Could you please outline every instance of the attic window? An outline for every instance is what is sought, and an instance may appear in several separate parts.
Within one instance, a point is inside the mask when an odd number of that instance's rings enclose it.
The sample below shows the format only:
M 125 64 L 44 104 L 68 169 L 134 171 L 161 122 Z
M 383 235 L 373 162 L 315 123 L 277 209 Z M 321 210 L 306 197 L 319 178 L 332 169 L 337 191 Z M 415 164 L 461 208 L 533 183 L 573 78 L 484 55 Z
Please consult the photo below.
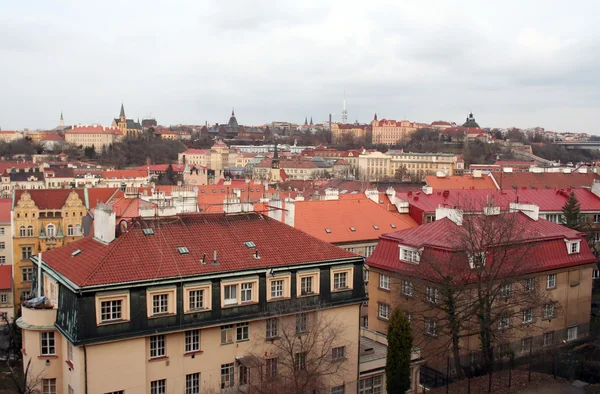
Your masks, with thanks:
M 373 227 L 375 230 L 379 230 L 379 227 L 377 225 L 373 225 Z
M 77 255 L 81 254 L 82 251 L 79 249 L 78 249 L 71 253 L 72 257 L 78 256 Z
M 329 228 L 325 228 L 326 233 L 331 233 L 331 230 Z
M 200 191 L 201 193 L 205 193 L 205 190 L 201 189 Z
M 480 268 L 484 266 L 485 266 L 486 256 L 486 252 L 484 251 L 479 251 L 481 252 L 467 253 L 470 267 L 471 269 L 476 268 Z
M 356 231 L 355 227 L 350 227 L 350 229 L 352 232 Z
M 181 255 L 185 254 L 189 254 L 189 251 L 187 247 L 178 247 L 177 250 Z
M 225 191 L 225 189 L 221 189 L 221 193 L 224 193 Z
M 396 226 L 396 225 L 392 223 L 391 225 L 390 223 L 391 228 L 394 228 L 395 230 Z
M 254 192 L 254 189 L 250 189 L 250 192 Z
M 148 236 L 150 235 L 154 235 L 154 233 L 153 229 L 149 228 L 144 228 L 143 231 L 144 235 Z
M 246 241 L 248 242 L 244 242 L 245 246 L 248 248 L 254 248 L 256 247 L 255 243 L 251 241 Z
M 211 190 L 213 191 L 211 192 L 216 193 L 216 190 L 214 189 Z
M 576 254 L 580 252 L 580 240 L 572 241 L 565 240 L 567 248 L 568 254 Z

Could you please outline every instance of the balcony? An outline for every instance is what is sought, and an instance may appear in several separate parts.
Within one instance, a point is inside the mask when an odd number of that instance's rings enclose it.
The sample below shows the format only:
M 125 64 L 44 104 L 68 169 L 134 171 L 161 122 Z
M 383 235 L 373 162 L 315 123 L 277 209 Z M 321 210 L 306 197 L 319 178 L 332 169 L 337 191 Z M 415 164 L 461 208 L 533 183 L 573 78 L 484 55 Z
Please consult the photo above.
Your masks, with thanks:
M 46 302 L 40 305 L 33 306 L 27 302 L 22 303 L 22 316 L 17 321 L 18 326 L 25 329 L 41 330 L 54 328 L 57 314 L 57 309 L 54 308 L 46 298 Z

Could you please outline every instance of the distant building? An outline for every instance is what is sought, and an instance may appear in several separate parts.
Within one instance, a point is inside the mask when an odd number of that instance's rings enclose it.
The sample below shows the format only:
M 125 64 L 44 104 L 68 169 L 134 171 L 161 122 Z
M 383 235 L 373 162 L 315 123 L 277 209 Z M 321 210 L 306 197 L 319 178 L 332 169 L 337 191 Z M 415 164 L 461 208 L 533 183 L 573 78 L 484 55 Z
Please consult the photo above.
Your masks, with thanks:
M 332 144 L 341 143 L 349 140 L 355 143 L 365 143 L 366 141 L 367 129 L 370 127 L 367 125 L 361 125 L 356 122 L 352 124 L 333 123 L 331 128 L 332 138 Z
M 119 118 L 115 118 L 112 123 L 112 127 L 117 127 L 121 132 L 123 136 L 134 137 L 140 135 L 143 131 L 142 127 L 139 122 L 137 122 L 132 119 L 127 119 L 125 113 L 124 106 L 122 103 Z
M 157 126 L 157 122 L 156 119 L 152 118 L 144 118 L 143 120 L 142 118 L 142 123 L 141 125 L 143 129 L 145 129 L 152 128 Z
M 14 315 L 13 290 L 13 278 L 12 273 L 13 265 L 12 242 L 11 209 L 12 199 L 0 199 L 0 326 L 11 322 Z
M 358 172 L 360 180 L 373 181 L 378 181 L 388 178 L 396 178 L 401 175 L 400 180 L 404 178 L 411 178 L 417 181 L 422 181 L 426 176 L 438 173 L 452 176 L 456 170 L 461 170 L 465 163 L 458 159 L 457 155 L 448 153 L 421 153 L 405 152 L 401 150 L 391 150 L 385 153 L 377 151 L 365 152 L 359 155 L 358 160 Z
M 377 144 L 394 145 L 399 142 L 407 140 L 414 131 L 421 127 L 421 126 L 406 120 L 399 121 L 386 119 L 378 120 L 376 115 L 371 123 L 372 133 L 372 143 Z
M 18 140 L 24 138 L 23 134 L 20 133 L 16 131 L 0 131 L 0 141 L 5 142 L 10 142 Z
M 65 141 L 68 143 L 85 148 L 89 147 L 93 147 L 97 153 L 101 152 L 103 147 L 107 147 L 112 144 L 121 141 L 124 136 L 122 129 L 115 127 L 108 127 L 97 125 L 78 125 L 64 132 L 65 136 Z

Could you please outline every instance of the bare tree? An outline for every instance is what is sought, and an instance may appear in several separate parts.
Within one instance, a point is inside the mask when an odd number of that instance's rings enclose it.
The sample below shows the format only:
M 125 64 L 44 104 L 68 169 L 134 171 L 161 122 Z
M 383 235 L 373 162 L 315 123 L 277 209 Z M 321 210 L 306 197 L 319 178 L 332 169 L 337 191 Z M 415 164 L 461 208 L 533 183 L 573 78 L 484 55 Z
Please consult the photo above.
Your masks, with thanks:
M 266 322 L 266 336 L 270 344 L 253 352 L 245 360 L 250 373 L 247 382 L 247 393 L 267 394 L 276 392 L 298 394 L 323 390 L 328 391 L 332 384 L 332 380 L 348 371 L 347 360 L 353 356 L 350 344 L 344 337 L 344 322 L 334 316 L 327 314 L 321 305 L 311 305 L 299 303 L 290 307 L 281 305 L 275 307 L 283 313 L 274 313 Z

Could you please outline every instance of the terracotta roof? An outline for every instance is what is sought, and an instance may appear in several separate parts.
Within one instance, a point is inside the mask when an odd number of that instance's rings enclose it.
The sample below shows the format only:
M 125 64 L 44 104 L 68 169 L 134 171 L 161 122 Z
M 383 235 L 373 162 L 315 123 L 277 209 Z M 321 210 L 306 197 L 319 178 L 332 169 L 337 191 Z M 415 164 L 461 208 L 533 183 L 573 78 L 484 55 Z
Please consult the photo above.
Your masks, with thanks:
M 65 134 L 110 134 L 121 135 L 122 133 L 118 128 L 110 126 L 92 125 L 78 125 L 70 129 L 65 131 Z
M 203 149 L 189 149 L 183 152 L 181 153 L 183 154 L 208 154 L 209 152 Z
M 43 258 L 45 263 L 80 287 L 193 276 L 205 274 L 252 270 L 306 263 L 357 257 L 354 254 L 313 237 L 277 221 L 256 213 L 236 215 L 212 214 L 197 214 L 151 220 L 136 220 L 127 231 L 110 244 L 106 245 L 88 237 L 44 253 Z M 154 235 L 144 235 L 142 228 L 154 229 Z M 247 240 L 256 244 L 256 250 L 244 246 Z M 179 254 L 177 247 L 186 247 L 190 253 Z M 212 263 L 214 250 L 217 252 L 218 266 Z M 76 250 L 82 251 L 75 258 L 71 254 Z M 200 262 L 206 253 L 206 265 Z M 253 257 L 258 249 L 260 260 Z
M 15 131 L 11 131 L 5 130 L 7 131 L 0 131 L 0 134 L 7 134 L 5 135 L 11 134 L 15 134 L 19 132 Z
M 10 224 L 11 222 L 12 199 L 9 198 L 5 199 L 0 199 L 0 223 L 6 223 Z
M 133 170 L 115 170 L 111 171 L 102 171 L 103 178 L 108 179 L 137 178 L 147 178 L 147 171 Z
M 486 175 L 477 178 L 471 175 L 466 175 L 464 176 L 450 176 L 444 177 L 430 176 L 426 176 L 426 184 L 436 190 L 446 190 L 469 189 L 497 189 L 496 185 L 491 177 Z
M 367 261 L 368 266 L 402 273 L 409 276 L 418 277 L 431 281 L 441 277 L 435 271 L 432 264 L 427 264 L 427 261 L 436 261 L 435 268 L 464 280 L 469 280 L 470 271 L 467 257 L 464 251 L 457 247 L 456 240 L 452 235 L 466 230 L 464 226 L 459 226 L 447 218 L 410 229 L 382 236 L 374 253 Z M 509 214 L 515 221 L 515 227 L 520 228 L 519 242 L 527 242 L 529 246 L 523 253 L 527 253 L 526 266 L 519 270 L 519 274 L 544 271 L 591 263 L 597 261 L 585 240 L 584 234 L 542 219 L 535 221 L 521 212 Z M 422 249 L 421 262 L 417 264 L 402 262 L 399 258 L 399 244 Z M 580 254 L 568 254 L 564 239 L 581 239 Z M 485 217 L 482 215 L 465 216 L 463 220 Z M 495 216 L 486 217 L 493 220 Z
M 267 197 L 276 192 L 275 190 L 269 187 L 265 188 L 264 184 L 254 184 L 253 182 L 246 184 L 244 181 L 244 184 L 220 185 L 202 185 L 196 186 L 198 189 L 198 205 L 201 211 L 214 213 L 219 212 L 223 212 L 223 208 L 224 200 L 233 195 L 237 189 L 240 194 L 240 199 L 242 203 L 251 202 L 251 203 L 258 202 L 262 197 Z
M 86 189 L 43 189 L 21 190 L 15 190 L 15 197 L 14 204 L 16 205 L 23 193 L 28 192 L 38 208 L 43 210 L 48 209 L 62 209 L 71 191 L 75 191 L 84 204 L 86 204 L 86 191 L 87 193 L 87 199 L 89 204 L 88 209 L 93 209 L 96 205 L 98 201 L 105 202 L 119 189 L 113 188 L 88 188 Z
M 435 121 L 430 124 L 433 126 L 438 125 L 451 126 L 451 123 L 444 121 Z
M 0 265 L 0 289 L 3 290 L 12 289 L 12 266 L 10 265 Z
M 332 243 L 339 243 L 372 240 L 376 240 L 384 233 L 395 231 L 392 224 L 398 229 L 407 229 L 417 225 L 413 219 L 407 214 L 392 213 L 364 196 L 360 197 L 346 198 L 338 200 L 312 201 L 301 201 L 295 202 L 295 227 L 322 240 Z
M 539 188 L 537 189 L 554 188 L 562 189 L 571 188 L 590 188 L 595 180 L 600 180 L 599 176 L 593 173 L 558 173 L 550 172 L 536 173 L 530 172 L 508 173 L 501 172 L 497 174 L 492 174 L 500 188 L 504 189 L 515 188 Z

